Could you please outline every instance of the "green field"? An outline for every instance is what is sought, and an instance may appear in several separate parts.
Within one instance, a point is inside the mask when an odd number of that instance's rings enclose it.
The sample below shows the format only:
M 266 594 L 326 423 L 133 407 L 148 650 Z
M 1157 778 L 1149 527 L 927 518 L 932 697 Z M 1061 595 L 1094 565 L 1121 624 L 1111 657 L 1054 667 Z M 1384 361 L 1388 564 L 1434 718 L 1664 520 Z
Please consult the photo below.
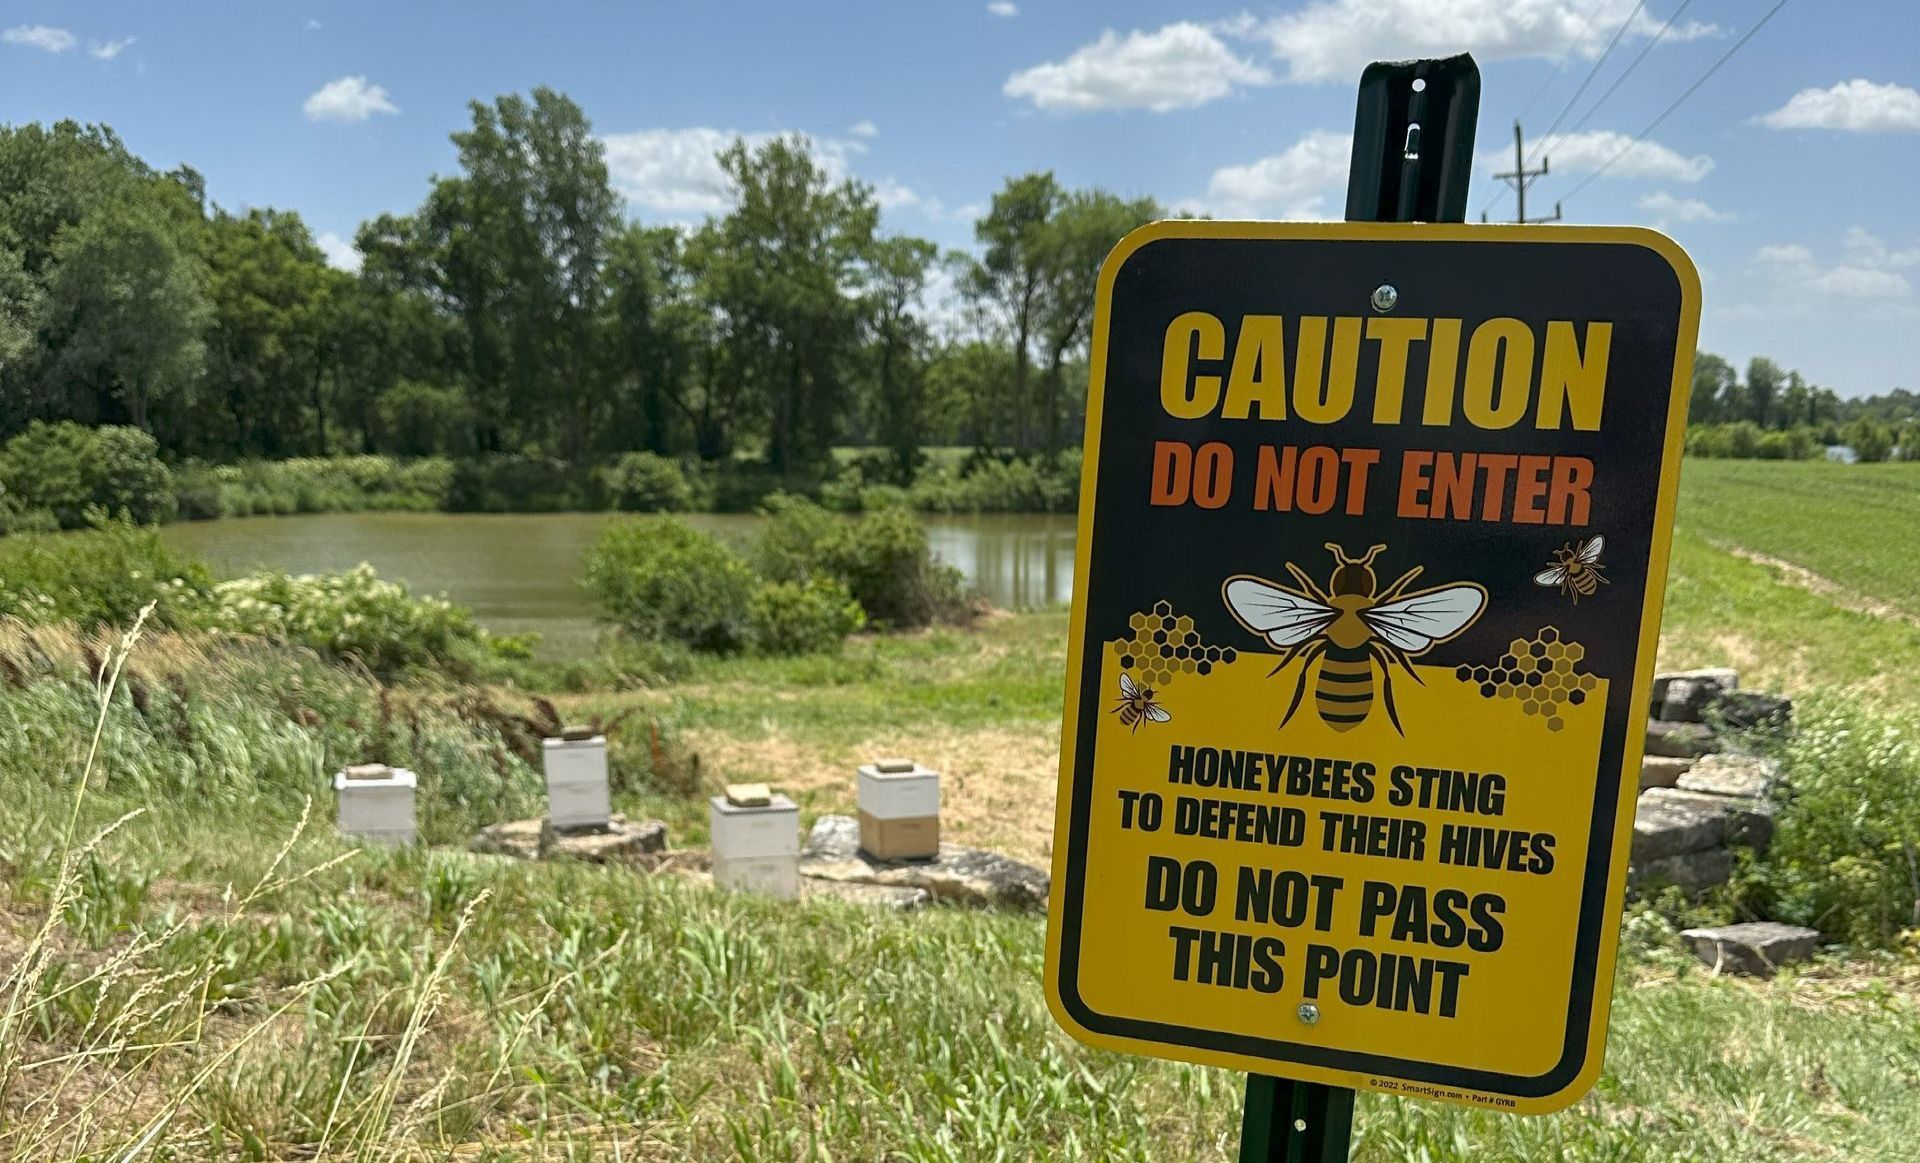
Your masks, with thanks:
M 460 851 L 475 823 L 538 810 L 537 776 L 476 747 L 455 716 L 470 693 L 425 680 L 380 692 L 368 677 L 270 647 L 231 648 L 164 634 L 140 643 L 106 716 L 87 794 L 73 811 L 98 711 L 90 682 L 107 642 L 0 628 L 0 712 L 0 782 L 0 1158 L 110 1157 L 143 1140 L 155 1158 L 950 1160 L 1233 1159 L 1241 1080 L 1227 1073 L 1087 1051 L 1056 1031 L 1039 994 L 1043 924 L 1030 916 L 937 909 L 908 917 L 825 901 L 790 907 L 720 894 L 678 876 L 506 862 Z M 1766 983 L 1718 978 L 1677 951 L 1665 920 L 1641 913 L 1629 923 L 1605 1074 L 1592 1094 L 1563 1114 L 1525 1118 L 1363 1095 L 1356 1134 L 1358 1160 L 1902 1160 L 1920 1135 L 1920 963 L 1910 949 L 1833 958 Z M 566 718 L 627 712 L 702 760 L 681 782 L 624 786 L 617 807 L 667 820 L 677 844 L 704 841 L 703 790 L 733 777 L 767 777 L 800 797 L 804 815 L 851 808 L 850 767 L 880 750 L 910 752 L 947 773 L 949 834 L 1042 863 L 1048 858 L 1066 617 L 1058 612 L 992 616 L 972 629 L 855 638 L 840 657 L 706 661 L 664 686 L 555 695 Z M 1905 674 L 1920 666 L 1920 628 L 1857 607 L 1913 601 L 1899 582 L 1917 512 L 1912 469 L 1688 464 L 1662 650 L 1664 664 L 1736 663 L 1753 684 L 1824 697 L 1836 690 L 1900 721 L 1920 707 Z M 393 720 L 426 762 L 429 848 L 397 854 L 346 849 L 331 837 L 325 773 L 373 721 Z M 1837 597 L 1733 550 L 1787 559 L 1847 590 Z M 637 727 L 616 743 L 628 758 L 649 743 Z M 517 711 L 526 695 L 497 688 L 485 696 Z M 315 818 L 292 844 L 308 794 Z
M 1689 459 L 1683 465 L 1678 523 L 1684 530 L 1718 546 L 1744 550 L 1795 564 L 1842 588 L 1846 595 L 1886 606 L 1920 619 L 1920 576 L 1914 568 L 1914 546 L 1920 542 L 1920 462 L 1848 465 L 1823 462 L 1775 462 Z

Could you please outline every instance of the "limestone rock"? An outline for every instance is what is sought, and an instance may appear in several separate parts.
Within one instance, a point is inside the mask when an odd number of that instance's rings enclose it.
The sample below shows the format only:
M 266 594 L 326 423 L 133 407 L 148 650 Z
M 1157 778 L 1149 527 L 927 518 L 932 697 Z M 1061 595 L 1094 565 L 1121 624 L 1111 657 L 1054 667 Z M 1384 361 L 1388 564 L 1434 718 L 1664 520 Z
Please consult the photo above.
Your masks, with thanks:
M 1691 759 L 1649 755 L 1644 758 L 1639 778 L 1639 790 L 1644 791 L 1654 788 L 1672 787 L 1693 764 Z
M 606 828 L 556 831 L 544 817 L 485 825 L 475 836 L 469 847 L 472 852 L 530 860 L 537 859 L 570 858 L 595 862 L 632 861 L 665 853 L 667 836 L 665 824 L 657 821 L 633 822 L 615 813 Z
M 1792 703 L 1787 697 L 1764 692 L 1735 690 L 1724 692 L 1707 707 L 1703 716 L 1705 720 L 1734 730 L 1783 729 L 1791 723 Z
M 511 821 L 487 825 L 479 830 L 470 845 L 470 850 L 476 853 L 505 856 L 529 860 L 540 858 L 542 837 L 545 820 L 537 818 L 527 820 Z
M 1674 886 L 1690 894 L 1696 894 L 1708 888 L 1724 884 L 1730 879 L 1734 865 L 1734 855 L 1728 848 L 1716 847 L 1634 863 L 1630 868 L 1628 880 L 1630 889 L 1637 893 L 1646 893 L 1663 886 Z
M 1653 718 L 1665 721 L 1698 723 L 1710 703 L 1723 694 L 1738 687 L 1738 672 L 1728 668 L 1707 668 L 1695 670 L 1657 674 L 1654 679 L 1650 711 Z
M 1717 750 L 1718 745 L 1710 728 L 1698 722 L 1680 722 L 1657 719 L 1649 719 L 1647 726 L 1645 753 L 1649 755 L 1674 758 L 1697 758 Z
M 1680 934 L 1702 961 L 1719 969 L 1754 975 L 1770 974 L 1780 967 L 1809 959 L 1819 945 L 1820 933 L 1813 929 L 1767 921 L 1685 930 Z
M 1632 855 L 1635 864 L 1727 845 L 1746 845 L 1763 850 L 1771 838 L 1773 828 L 1772 807 L 1767 801 L 1704 794 L 1675 788 L 1655 788 L 1638 797 Z
M 1778 781 L 1778 762 L 1767 758 L 1719 754 L 1703 757 L 1678 779 L 1676 786 L 1685 790 L 1714 795 L 1759 798 L 1769 795 Z
M 820 899 L 835 899 L 903 911 L 921 908 L 931 900 L 931 894 L 923 888 L 860 883 L 803 877 L 801 881 L 801 896 L 803 900 Z
M 540 838 L 542 858 L 576 859 L 597 863 L 622 862 L 663 851 L 666 847 L 666 825 L 658 821 L 631 822 L 618 813 L 610 817 L 607 831 L 558 832 L 550 826 L 543 826 Z
M 994 852 L 943 842 L 935 858 L 921 861 L 881 861 L 861 852 L 858 821 L 852 817 L 830 815 L 819 817 L 809 835 L 801 855 L 800 871 L 804 879 L 922 889 L 937 901 L 977 906 L 998 905 L 1045 911 L 1050 881 L 1046 872 Z

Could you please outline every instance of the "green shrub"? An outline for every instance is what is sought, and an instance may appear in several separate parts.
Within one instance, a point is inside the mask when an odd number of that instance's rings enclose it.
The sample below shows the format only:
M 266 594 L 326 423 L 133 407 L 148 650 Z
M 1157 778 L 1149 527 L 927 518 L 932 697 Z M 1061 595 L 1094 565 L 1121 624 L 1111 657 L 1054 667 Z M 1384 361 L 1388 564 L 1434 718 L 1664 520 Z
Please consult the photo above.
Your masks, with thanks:
M 334 659 L 356 659 L 377 674 L 392 674 L 414 666 L 470 673 L 490 651 L 489 635 L 476 624 L 470 611 L 439 597 L 414 597 L 404 583 L 381 580 L 370 565 L 363 564 L 345 573 L 295 576 L 271 571 L 218 584 L 201 622 L 206 628 L 230 634 L 254 635 L 315 650 Z
M 170 521 L 177 511 L 170 472 L 159 459 L 157 441 L 140 429 L 111 426 L 92 428 L 64 421 L 53 424 L 36 422 L 0 449 L 0 487 L 19 510 L 47 510 L 62 529 L 76 529 L 87 525 L 90 509 L 127 517 L 138 525 Z
M 104 626 L 125 629 L 149 602 L 157 603 L 155 619 L 162 625 L 180 625 L 191 621 L 213 587 L 210 573 L 204 567 L 169 548 L 154 530 L 111 521 L 91 530 L 52 534 L 23 534 L 0 539 L 0 616 L 16 617 L 33 625 L 69 621 L 88 627 Z
M 1078 450 L 1069 450 L 1052 467 L 1037 461 L 981 459 L 962 469 L 945 468 L 923 472 L 908 492 L 913 508 L 928 512 L 1069 512 L 1077 506 L 1081 459 Z
M 745 561 L 718 540 L 674 518 L 614 521 L 605 528 L 587 555 L 585 583 L 601 605 L 605 616 L 635 638 L 675 641 L 699 650 L 727 653 L 739 650 L 748 640 L 748 609 L 756 579 Z
M 963 617 L 966 607 L 959 572 L 932 559 L 925 530 L 911 513 L 898 507 L 883 507 L 854 518 L 839 517 L 801 498 L 783 496 L 771 499 L 763 511 L 767 517 L 749 550 L 755 567 L 772 582 L 803 582 L 822 577 L 838 581 L 850 592 L 873 623 L 893 627 L 916 627 L 938 619 Z
M 1920 745 L 1910 731 L 1829 697 L 1803 701 L 1797 709 L 1797 729 L 1778 746 L 1783 775 L 1773 840 L 1766 854 L 1751 867 L 1744 888 L 1750 909 L 1770 918 L 1814 927 L 1835 938 L 1862 945 L 1884 945 L 1920 923 Z
M 597 470 L 538 454 L 502 454 L 457 461 L 450 476 L 444 507 L 454 512 L 545 512 L 590 510 L 606 508 L 605 486 Z
M 382 455 L 366 455 L 260 461 L 214 466 L 191 462 L 181 466 L 174 477 L 180 517 L 194 519 L 274 514 L 382 510 L 433 511 L 443 506 L 452 472 L 452 462 L 436 457 L 405 461 Z
M 693 489 L 685 474 L 674 461 L 652 452 L 642 451 L 625 454 L 607 470 L 607 491 L 617 509 L 634 512 L 682 511 L 693 507 Z
M 845 637 L 863 627 L 866 615 L 845 586 L 832 578 L 818 577 L 804 583 L 786 581 L 762 583 L 750 600 L 748 611 L 749 641 L 756 652 L 769 655 L 796 655 L 838 651 Z

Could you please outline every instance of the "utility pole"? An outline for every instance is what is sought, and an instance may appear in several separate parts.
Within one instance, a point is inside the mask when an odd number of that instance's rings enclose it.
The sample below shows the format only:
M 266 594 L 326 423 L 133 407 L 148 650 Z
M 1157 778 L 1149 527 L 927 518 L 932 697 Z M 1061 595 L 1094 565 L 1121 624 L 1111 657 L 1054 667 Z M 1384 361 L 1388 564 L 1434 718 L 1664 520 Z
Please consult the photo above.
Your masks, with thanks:
M 1526 190 L 1533 182 L 1549 173 L 1549 159 L 1543 156 L 1541 168 L 1529 171 L 1525 166 L 1522 128 L 1520 122 L 1515 120 L 1514 131 L 1516 166 L 1513 172 L 1494 174 L 1495 178 L 1507 182 L 1515 191 L 1517 206 L 1516 223 L 1531 224 L 1554 222 L 1561 220 L 1561 207 L 1557 200 L 1553 215 L 1528 219 L 1526 212 Z M 1486 215 L 1483 211 L 1481 220 L 1486 221 Z

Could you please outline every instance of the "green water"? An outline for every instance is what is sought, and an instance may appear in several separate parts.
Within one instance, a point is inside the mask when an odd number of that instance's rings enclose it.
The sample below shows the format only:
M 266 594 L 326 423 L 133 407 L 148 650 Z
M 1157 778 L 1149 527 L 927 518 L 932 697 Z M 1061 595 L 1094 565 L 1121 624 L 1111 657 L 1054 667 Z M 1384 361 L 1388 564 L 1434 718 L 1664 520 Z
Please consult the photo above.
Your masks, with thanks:
M 543 657 L 573 657 L 589 651 L 596 628 L 593 607 L 579 586 L 581 557 L 609 516 L 604 514 L 482 515 L 470 514 L 357 513 L 251 518 L 177 524 L 163 529 L 167 541 L 227 574 L 267 567 L 296 573 L 340 571 L 367 561 L 385 577 L 404 580 L 419 592 L 440 593 L 474 609 L 481 623 L 500 633 L 538 632 Z M 1061 515 L 990 515 L 925 519 L 935 556 L 961 569 L 970 583 L 998 607 L 1026 608 L 1062 603 L 1070 599 L 1073 564 L 1073 517 Z M 740 515 L 691 515 L 690 522 L 734 540 L 745 538 L 758 518 Z

